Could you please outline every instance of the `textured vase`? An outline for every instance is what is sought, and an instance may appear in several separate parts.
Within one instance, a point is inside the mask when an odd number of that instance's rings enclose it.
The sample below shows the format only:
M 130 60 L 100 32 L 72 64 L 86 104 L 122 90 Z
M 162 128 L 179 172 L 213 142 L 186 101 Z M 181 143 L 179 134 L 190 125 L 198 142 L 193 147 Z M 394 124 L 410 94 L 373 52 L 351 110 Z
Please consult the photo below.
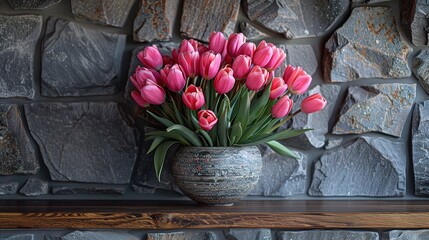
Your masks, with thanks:
M 262 167 L 262 161 L 260 152 L 258 148 L 254 146 L 248 147 L 183 147 L 179 149 L 173 157 L 172 166 L 172 173 L 176 184 L 186 196 L 201 204 L 210 205 L 231 205 L 248 195 L 258 182 Z

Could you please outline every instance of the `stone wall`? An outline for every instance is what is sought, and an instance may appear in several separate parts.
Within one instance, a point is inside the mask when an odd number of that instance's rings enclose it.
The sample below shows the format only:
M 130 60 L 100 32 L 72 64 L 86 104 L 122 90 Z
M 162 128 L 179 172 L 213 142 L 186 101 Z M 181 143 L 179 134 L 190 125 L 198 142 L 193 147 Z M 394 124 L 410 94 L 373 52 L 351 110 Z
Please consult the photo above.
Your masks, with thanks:
M 310 93 L 321 92 L 330 102 L 325 110 L 313 115 L 298 115 L 289 126 L 316 129 L 285 143 L 298 152 L 299 160 L 280 157 L 268 149 L 261 147 L 264 163 L 262 179 L 251 195 L 300 199 L 311 199 L 327 197 L 395 197 L 408 199 L 429 194 L 429 145 L 429 100 L 429 69 L 426 13 L 429 7 L 423 0 L 381 1 L 337 0 L 315 1 L 306 0 L 288 1 L 236 0 L 232 1 L 162 0 L 105 0 L 101 1 L 77 0 L 9 0 L 0 2 L 0 193 L 4 199 L 163 199 L 184 199 L 171 180 L 167 165 L 160 183 L 156 180 L 151 156 L 146 154 L 147 143 L 143 142 L 143 132 L 151 130 L 140 123 L 141 110 L 130 100 L 129 93 L 132 87 L 126 80 L 139 63 L 136 57 L 137 52 L 149 44 L 157 44 L 163 52 L 178 46 L 182 38 L 193 38 L 206 41 L 211 31 L 223 31 L 226 35 L 239 30 L 256 43 L 263 39 L 277 44 L 287 52 L 286 63 L 301 66 L 314 78 Z M 284 68 L 275 72 L 280 76 Z M 421 10 L 415 12 L 412 6 Z M 302 99 L 295 99 L 298 104 Z

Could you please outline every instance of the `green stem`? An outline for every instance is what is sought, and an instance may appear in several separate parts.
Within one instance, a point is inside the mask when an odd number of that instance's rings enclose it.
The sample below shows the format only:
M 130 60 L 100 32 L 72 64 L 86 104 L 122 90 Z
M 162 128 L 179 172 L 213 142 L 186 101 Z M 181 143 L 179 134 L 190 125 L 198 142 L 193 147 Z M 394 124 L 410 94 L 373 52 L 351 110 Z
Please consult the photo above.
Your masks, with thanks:
M 302 111 L 300 109 L 298 110 L 292 114 L 290 115 L 286 118 L 274 126 L 271 130 L 271 132 L 272 132 L 277 129 L 285 123 L 295 116 Z

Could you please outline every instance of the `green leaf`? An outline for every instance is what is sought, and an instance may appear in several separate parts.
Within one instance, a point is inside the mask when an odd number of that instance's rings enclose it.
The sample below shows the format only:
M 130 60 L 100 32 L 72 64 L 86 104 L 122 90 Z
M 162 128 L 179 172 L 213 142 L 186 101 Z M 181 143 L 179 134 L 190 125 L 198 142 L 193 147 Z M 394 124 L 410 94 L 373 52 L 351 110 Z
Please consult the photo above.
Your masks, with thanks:
M 272 84 L 272 82 L 270 82 L 270 83 L 266 88 L 261 96 L 255 100 L 252 104 L 252 107 L 249 119 L 249 122 L 251 122 L 255 119 L 257 119 L 263 112 L 264 114 L 265 107 L 266 107 L 269 100 L 271 86 Z
M 148 153 L 152 152 L 155 149 L 163 142 L 167 139 L 166 138 L 161 136 L 156 136 L 149 149 L 147 152 Z
M 199 133 L 202 136 L 209 145 L 211 147 L 213 147 L 213 143 L 212 139 L 209 134 L 205 131 L 201 129 L 200 129 L 195 132 Z
M 264 133 L 253 136 L 246 141 L 242 144 L 239 145 L 251 145 L 262 144 L 270 141 L 277 140 L 281 140 L 297 136 L 307 131 L 311 130 L 313 129 L 302 129 L 296 130 L 289 129 L 276 133 L 268 134 L 264 134 Z
M 266 117 L 260 120 L 259 121 L 252 124 L 245 130 L 240 140 L 240 142 L 244 142 L 253 135 L 260 129 L 262 125 L 264 125 L 266 121 L 267 121 L 271 118 L 270 116 L 266 116 Z
M 169 120 L 158 116 L 149 111 L 147 111 L 151 116 L 161 123 L 167 127 L 169 127 L 173 125 L 175 124 Z
M 183 119 L 183 118 L 175 103 L 174 99 L 172 99 L 173 108 L 176 118 L 180 124 L 181 125 L 185 125 Z
M 219 111 L 221 114 L 218 118 L 217 128 L 218 132 L 218 136 L 221 146 L 228 146 L 228 139 L 227 135 L 228 131 L 228 113 L 230 106 L 229 98 L 226 95 L 225 97 L 221 103 L 221 105 L 219 109 Z
M 242 123 L 237 123 L 232 126 L 231 129 L 230 135 L 231 145 L 236 143 L 241 137 L 243 133 L 242 131 L 241 124 Z
M 200 147 L 203 145 L 198 137 L 199 136 L 188 128 L 184 126 L 179 124 L 175 124 L 175 125 L 169 127 L 166 131 L 169 132 L 176 132 L 180 134 L 186 139 L 194 146 Z
M 161 136 L 172 140 L 176 140 L 180 142 L 185 145 L 190 146 L 192 145 L 189 141 L 180 134 L 180 132 L 176 131 L 169 131 L 171 132 L 163 131 L 152 131 L 154 132 L 147 133 L 146 136 L 149 136 L 145 138 L 148 140 L 155 139 L 156 137 Z M 152 136 L 156 136 L 155 138 Z
M 154 156 L 154 164 L 156 175 L 158 179 L 158 181 L 160 181 L 161 173 L 164 163 L 166 155 L 171 146 L 178 143 L 177 141 L 167 141 L 163 143 L 156 148 Z
M 299 158 L 294 152 L 290 150 L 286 147 L 280 143 L 276 141 L 271 141 L 266 143 L 272 150 L 280 155 L 288 157 L 293 157 L 291 158 L 297 159 Z
M 244 132 L 247 127 L 247 125 L 249 117 L 250 101 L 249 92 L 247 91 L 246 90 L 239 102 L 238 108 L 238 112 L 236 117 L 234 120 L 234 124 L 239 123 L 240 121 L 241 125 L 242 129 L 244 130 Z

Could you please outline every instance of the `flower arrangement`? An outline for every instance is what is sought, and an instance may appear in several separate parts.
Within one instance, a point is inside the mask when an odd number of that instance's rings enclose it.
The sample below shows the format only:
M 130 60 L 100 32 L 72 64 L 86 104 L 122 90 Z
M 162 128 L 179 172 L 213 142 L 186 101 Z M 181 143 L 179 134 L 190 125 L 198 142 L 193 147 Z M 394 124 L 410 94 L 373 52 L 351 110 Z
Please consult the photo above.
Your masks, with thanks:
M 221 32 L 212 32 L 207 46 L 193 39 L 182 41 L 179 48 L 172 51 L 171 56 L 162 55 L 155 45 L 147 47 L 137 55 L 144 67 L 138 66 L 135 73 L 129 78 L 137 90 L 130 93 L 136 103 L 147 110 L 148 114 L 164 126 L 161 130 L 145 134 L 147 138 L 153 141 L 147 153 L 154 152 L 154 162 L 156 173 L 159 180 L 167 150 L 175 144 L 200 147 L 205 146 L 240 146 L 265 144 L 279 154 L 286 156 L 295 157 L 294 153 L 278 141 L 296 136 L 308 130 L 306 129 L 278 131 L 278 128 L 300 112 L 308 114 L 322 110 L 327 102 L 320 94 L 311 95 L 303 100 L 299 110 L 292 112 L 293 102 L 290 95 L 303 94 L 309 88 L 312 78 L 300 67 L 287 66 L 282 77 L 275 77 L 274 72 L 286 58 L 284 51 L 272 44 L 262 40 L 258 46 L 250 42 L 246 42 L 246 37 L 241 33 L 231 34 L 227 40 Z

